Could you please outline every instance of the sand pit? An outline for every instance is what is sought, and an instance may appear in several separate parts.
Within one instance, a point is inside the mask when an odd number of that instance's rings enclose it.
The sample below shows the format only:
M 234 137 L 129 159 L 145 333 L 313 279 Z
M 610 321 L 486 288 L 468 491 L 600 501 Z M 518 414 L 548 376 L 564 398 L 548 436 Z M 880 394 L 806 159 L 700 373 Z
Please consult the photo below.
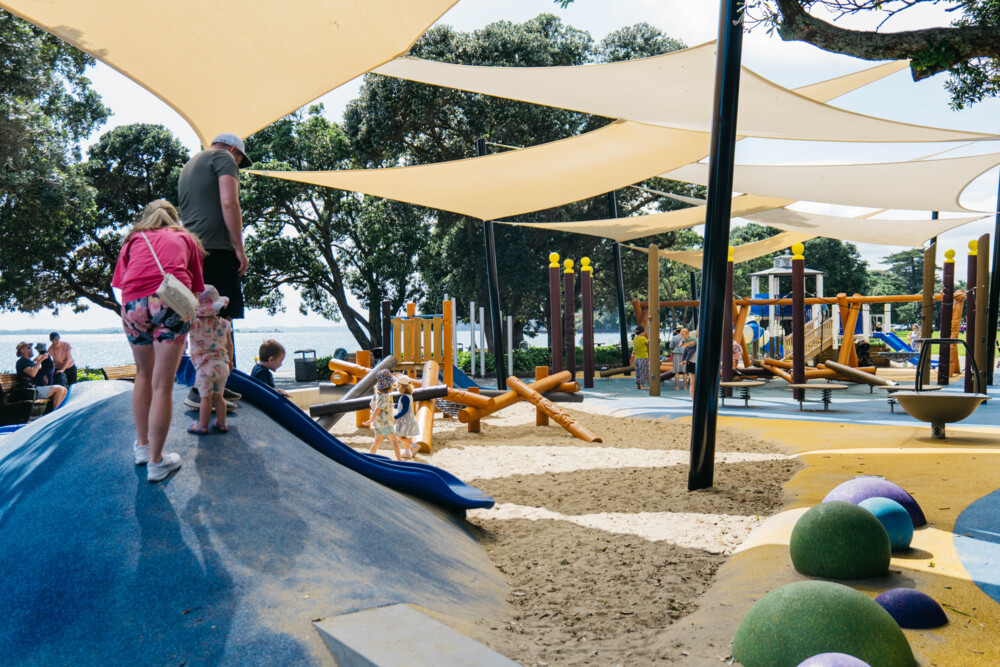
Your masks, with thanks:
M 555 425 L 535 427 L 533 406 L 521 403 L 483 420 L 481 434 L 470 434 L 455 420 L 436 420 L 433 453 L 417 459 L 441 467 L 495 496 L 496 508 L 469 512 L 468 521 L 478 532 L 482 546 L 510 584 L 511 612 L 503 625 L 478 624 L 476 639 L 524 665 L 587 664 L 641 664 L 684 660 L 684 654 L 661 637 L 663 628 L 697 609 L 699 596 L 709 587 L 718 568 L 754 527 L 782 507 L 782 486 L 800 466 L 776 445 L 732 429 L 719 429 L 714 488 L 691 493 L 687 491 L 690 428 L 686 421 L 617 418 L 567 409 L 585 427 L 604 438 L 603 444 L 587 445 Z M 370 447 L 371 437 L 344 419 L 334 433 L 359 449 Z

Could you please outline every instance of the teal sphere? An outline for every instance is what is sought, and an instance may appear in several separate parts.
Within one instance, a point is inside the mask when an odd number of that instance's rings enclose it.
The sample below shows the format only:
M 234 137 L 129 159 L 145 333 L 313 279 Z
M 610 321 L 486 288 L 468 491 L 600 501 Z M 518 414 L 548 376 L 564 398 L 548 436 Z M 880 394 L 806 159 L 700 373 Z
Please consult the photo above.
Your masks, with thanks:
M 887 574 L 891 556 L 891 545 L 888 533 L 878 519 L 869 511 L 857 505 L 841 501 L 831 501 L 816 505 L 802 515 L 793 529 L 790 542 L 790 554 L 795 569 L 805 575 L 833 579 L 851 580 L 878 577 Z
M 865 663 L 887 667 L 911 667 L 916 664 L 910 647 L 901 629 L 889 613 L 866 595 L 842 584 L 820 581 L 804 581 L 786 585 L 772 591 L 756 602 L 742 619 L 732 643 L 732 656 L 746 667 L 795 667 L 810 658 L 825 653 L 840 653 L 852 656 Z
M 874 497 L 862 501 L 857 505 L 869 511 L 876 517 L 886 530 L 889 536 L 892 551 L 900 551 L 909 549 L 914 531 L 914 527 L 908 511 L 899 503 L 891 499 L 879 497 Z

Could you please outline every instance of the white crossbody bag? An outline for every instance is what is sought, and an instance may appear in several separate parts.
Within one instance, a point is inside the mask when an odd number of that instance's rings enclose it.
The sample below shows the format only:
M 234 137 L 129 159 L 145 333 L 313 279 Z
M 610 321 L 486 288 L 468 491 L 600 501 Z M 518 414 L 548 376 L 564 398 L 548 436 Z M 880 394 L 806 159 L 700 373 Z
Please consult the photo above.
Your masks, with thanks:
M 144 232 L 140 232 L 149 247 L 155 261 L 161 272 L 163 279 L 155 294 L 159 298 L 185 321 L 190 321 L 195 315 L 198 308 L 198 301 L 194 294 L 185 284 L 172 274 L 165 271 L 156 254 L 148 238 Z

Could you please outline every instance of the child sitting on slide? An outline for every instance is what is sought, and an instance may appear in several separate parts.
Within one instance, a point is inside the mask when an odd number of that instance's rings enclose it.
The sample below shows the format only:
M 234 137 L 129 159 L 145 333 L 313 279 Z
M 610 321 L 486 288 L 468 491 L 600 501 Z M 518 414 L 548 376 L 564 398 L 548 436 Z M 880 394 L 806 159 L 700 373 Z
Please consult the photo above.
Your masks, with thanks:
M 285 357 L 285 350 L 281 344 L 275 340 L 269 339 L 260 345 L 258 356 L 258 361 L 250 372 L 252 378 L 276 390 L 286 398 L 290 398 L 290 393 L 275 387 L 273 372 L 280 368 Z
M 420 433 L 419 428 L 415 418 L 412 393 L 412 386 L 410 378 L 404 375 L 400 375 L 395 379 L 401 395 L 397 404 L 397 411 L 394 416 L 395 422 L 395 433 L 403 445 L 403 459 L 412 459 L 420 449 L 412 450 L 412 438 Z

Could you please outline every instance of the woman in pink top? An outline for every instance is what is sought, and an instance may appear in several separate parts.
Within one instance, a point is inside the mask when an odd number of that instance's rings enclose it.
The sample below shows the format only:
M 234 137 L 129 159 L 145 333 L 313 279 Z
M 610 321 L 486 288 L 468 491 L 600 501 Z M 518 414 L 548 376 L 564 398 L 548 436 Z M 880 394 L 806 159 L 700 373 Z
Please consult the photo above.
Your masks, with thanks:
M 51 332 L 49 337 L 50 341 L 48 352 L 54 363 L 55 378 L 54 383 L 69 386 L 77 382 L 77 368 L 74 360 L 71 354 L 71 345 L 62 341 L 58 332 Z
M 166 200 L 156 200 L 147 206 L 142 217 L 130 230 L 124 241 L 115 270 L 112 285 L 122 290 L 122 321 L 137 366 L 132 405 L 137 437 L 133 446 L 136 465 L 147 464 L 147 479 L 151 482 L 161 481 L 181 466 L 179 454 L 162 452 L 172 417 L 172 394 L 175 374 L 184 351 L 189 324 L 154 295 L 162 280 L 162 275 L 151 251 L 151 246 L 165 271 L 172 274 L 197 294 L 203 290 L 202 259 L 205 253 L 199 240 L 181 226 L 176 209 Z

